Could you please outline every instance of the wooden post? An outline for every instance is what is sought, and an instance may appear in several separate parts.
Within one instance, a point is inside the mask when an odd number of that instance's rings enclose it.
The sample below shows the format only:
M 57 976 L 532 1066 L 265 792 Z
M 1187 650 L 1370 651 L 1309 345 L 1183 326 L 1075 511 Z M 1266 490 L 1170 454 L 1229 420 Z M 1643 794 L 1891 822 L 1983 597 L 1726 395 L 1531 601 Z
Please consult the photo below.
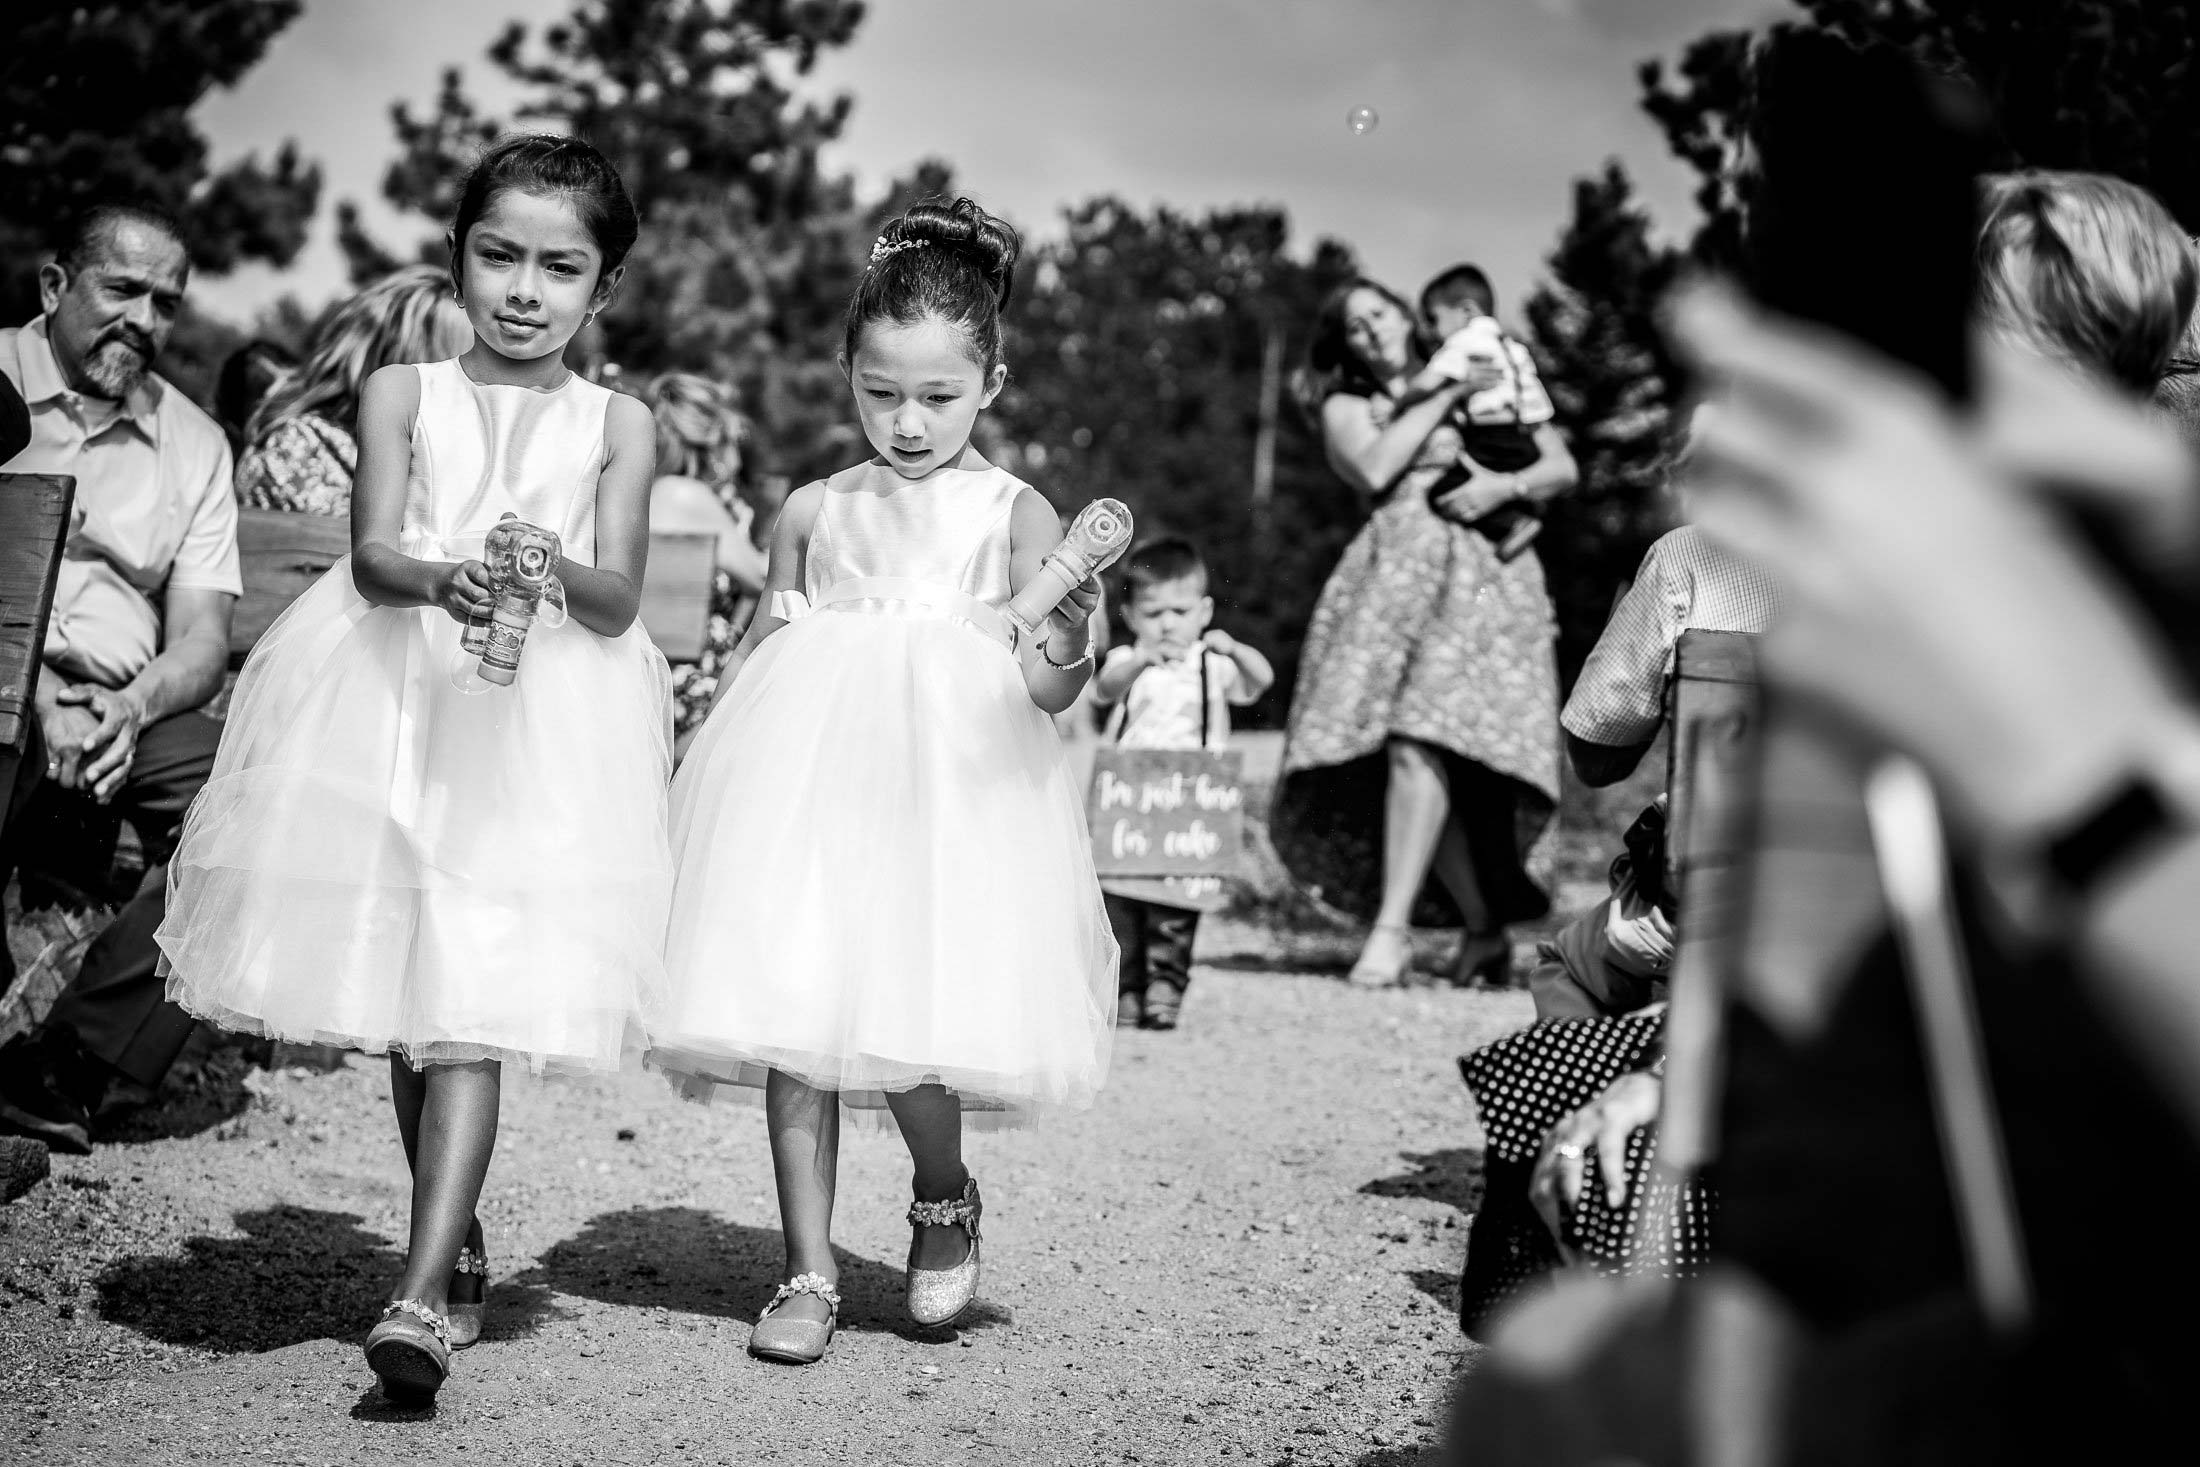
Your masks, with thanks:
M 1253 523 L 1256 536 L 1265 537 L 1269 524 L 1270 506 L 1273 494 L 1275 450 L 1282 370 L 1283 332 L 1280 326 L 1271 321 L 1264 323 L 1261 379 L 1251 498 Z

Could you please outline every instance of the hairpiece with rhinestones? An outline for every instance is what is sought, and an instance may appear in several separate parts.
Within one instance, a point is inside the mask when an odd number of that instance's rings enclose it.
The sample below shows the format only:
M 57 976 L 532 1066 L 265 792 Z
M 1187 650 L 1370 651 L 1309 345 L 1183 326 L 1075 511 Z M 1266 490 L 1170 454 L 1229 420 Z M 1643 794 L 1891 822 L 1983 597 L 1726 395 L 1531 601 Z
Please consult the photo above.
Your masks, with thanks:
M 905 238 L 891 242 L 882 237 L 874 241 L 868 262 L 874 265 L 899 251 L 923 247 L 928 241 L 912 238 Z

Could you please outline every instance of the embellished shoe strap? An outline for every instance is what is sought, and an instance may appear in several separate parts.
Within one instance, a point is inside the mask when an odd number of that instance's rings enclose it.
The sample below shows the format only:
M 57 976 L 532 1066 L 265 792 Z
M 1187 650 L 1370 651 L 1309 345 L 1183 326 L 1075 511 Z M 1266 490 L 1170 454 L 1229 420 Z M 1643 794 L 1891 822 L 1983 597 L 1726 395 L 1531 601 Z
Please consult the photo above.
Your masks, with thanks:
M 814 1273 L 805 1273 L 797 1276 L 779 1287 L 770 1301 L 760 1312 L 759 1319 L 771 1314 L 784 1302 L 798 1294 L 806 1293 L 814 1295 L 824 1301 L 836 1315 L 842 1299 L 821 1275 Z
M 480 1276 L 485 1279 L 489 1270 L 485 1253 L 478 1253 L 468 1247 L 461 1247 L 453 1267 L 454 1274 L 471 1274 Z
M 982 1209 L 974 1178 L 967 1181 L 962 1197 L 941 1201 L 928 1201 L 920 1199 L 913 1201 L 905 1216 L 911 1225 L 960 1226 L 974 1242 L 980 1238 L 979 1220 Z
M 390 1301 L 385 1307 L 381 1318 L 386 1320 L 399 1313 L 409 1314 L 427 1326 L 442 1344 L 449 1347 L 449 1322 L 447 1317 L 430 1309 L 416 1299 Z

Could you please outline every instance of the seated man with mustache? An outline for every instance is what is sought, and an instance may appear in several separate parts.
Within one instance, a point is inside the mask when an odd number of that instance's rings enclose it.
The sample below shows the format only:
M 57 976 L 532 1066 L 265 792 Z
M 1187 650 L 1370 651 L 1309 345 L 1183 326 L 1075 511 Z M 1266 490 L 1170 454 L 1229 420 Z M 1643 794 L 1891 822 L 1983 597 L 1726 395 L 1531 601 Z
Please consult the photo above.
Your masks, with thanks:
M 151 369 L 176 320 L 191 265 L 176 223 L 151 208 L 106 204 L 74 223 L 38 275 L 43 313 L 21 328 L 0 329 L 0 369 L 29 407 L 31 441 L 0 469 L 75 476 L 75 509 L 44 646 L 29 747 L 0 806 L 0 884 L 22 864 L 82 843 L 71 837 L 111 809 L 136 827 L 151 867 L 133 899 L 89 948 L 80 971 L 39 1029 L 0 1048 L 0 1130 L 39 1138 L 56 1150 L 88 1152 L 91 1119 L 116 1077 L 156 1088 L 194 1024 L 165 998 L 153 937 L 165 907 L 164 865 L 183 814 L 210 772 L 221 725 L 199 710 L 221 689 L 233 606 L 241 591 L 230 451 L 220 427 Z M 0 990 L 14 982 L 13 961 L 0 941 Z

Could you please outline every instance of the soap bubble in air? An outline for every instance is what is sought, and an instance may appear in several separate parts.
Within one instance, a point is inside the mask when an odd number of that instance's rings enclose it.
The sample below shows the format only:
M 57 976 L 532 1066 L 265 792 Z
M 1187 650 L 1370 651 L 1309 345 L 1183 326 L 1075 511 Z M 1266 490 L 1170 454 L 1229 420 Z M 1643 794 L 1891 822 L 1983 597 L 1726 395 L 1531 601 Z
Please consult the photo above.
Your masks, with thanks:
M 1380 119 L 1376 109 L 1370 106 L 1360 105 L 1349 110 L 1346 117 L 1348 127 L 1353 134 L 1363 136 L 1373 132 L 1379 125 Z

